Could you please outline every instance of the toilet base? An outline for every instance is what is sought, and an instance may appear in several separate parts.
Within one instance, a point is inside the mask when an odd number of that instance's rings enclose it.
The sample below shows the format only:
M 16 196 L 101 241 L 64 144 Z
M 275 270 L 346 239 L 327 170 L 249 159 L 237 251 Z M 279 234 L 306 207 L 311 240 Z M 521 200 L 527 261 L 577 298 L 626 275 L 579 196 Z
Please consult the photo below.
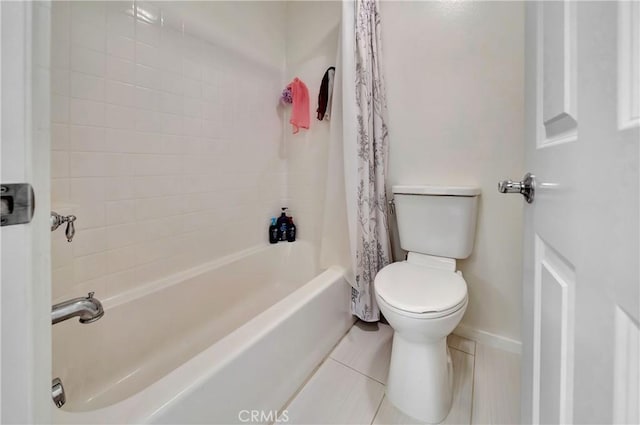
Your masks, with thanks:
M 446 342 L 446 336 L 436 341 L 412 341 L 395 332 L 393 339 L 392 352 L 386 392 L 387 397 L 397 408 L 406 414 L 418 420 L 433 424 L 440 423 L 446 418 L 451 408 L 453 392 L 453 368 Z

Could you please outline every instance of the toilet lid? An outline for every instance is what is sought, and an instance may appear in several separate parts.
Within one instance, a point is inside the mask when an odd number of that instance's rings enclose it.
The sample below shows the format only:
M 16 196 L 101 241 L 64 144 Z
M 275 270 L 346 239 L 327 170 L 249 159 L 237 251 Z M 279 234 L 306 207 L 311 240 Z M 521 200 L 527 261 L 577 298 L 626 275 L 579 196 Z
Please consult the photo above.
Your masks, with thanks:
M 420 313 L 439 312 L 451 309 L 459 305 L 465 301 L 467 294 L 467 286 L 462 276 L 452 271 L 437 269 L 409 263 L 405 261 L 390 264 L 378 272 L 375 279 L 375 290 L 379 296 L 392 306 L 398 309 L 413 313 Z

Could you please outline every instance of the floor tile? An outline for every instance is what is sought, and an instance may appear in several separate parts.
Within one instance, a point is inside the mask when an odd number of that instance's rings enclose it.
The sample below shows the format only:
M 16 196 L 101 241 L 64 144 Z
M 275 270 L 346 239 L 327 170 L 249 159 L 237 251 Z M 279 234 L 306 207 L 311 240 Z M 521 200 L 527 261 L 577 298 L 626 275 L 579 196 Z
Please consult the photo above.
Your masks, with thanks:
M 473 399 L 472 424 L 512 424 L 520 422 L 520 355 L 480 344 L 476 345 Z
M 358 321 L 351 329 L 337 346 L 331 354 L 330 357 L 359 372 L 372 378 L 381 383 L 386 383 L 389 366 L 393 333 L 393 329 L 388 325 L 380 323 L 369 323 Z
M 455 349 L 450 349 L 454 370 L 454 378 L 453 399 L 451 411 L 442 424 L 469 424 L 471 419 L 472 399 L 472 390 L 474 359 L 471 355 Z M 373 424 L 379 425 L 388 424 L 398 425 L 421 424 L 421 422 L 407 415 L 400 411 L 385 397 L 375 418 Z
M 447 338 L 447 342 L 448 346 L 472 355 L 475 355 L 476 343 L 475 341 L 453 334 L 450 334 Z
M 373 419 L 383 397 L 384 393 L 384 386 L 378 382 L 363 375 L 336 361 L 328 358 L 287 407 L 288 424 L 370 424 Z

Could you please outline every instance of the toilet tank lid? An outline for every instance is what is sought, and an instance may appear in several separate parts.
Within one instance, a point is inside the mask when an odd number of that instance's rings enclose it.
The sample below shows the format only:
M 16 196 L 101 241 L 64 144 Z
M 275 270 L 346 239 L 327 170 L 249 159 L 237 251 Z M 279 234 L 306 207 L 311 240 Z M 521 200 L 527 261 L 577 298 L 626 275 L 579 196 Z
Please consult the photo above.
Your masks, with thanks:
M 467 186 L 441 186 L 419 185 L 392 185 L 392 192 L 395 194 L 429 195 L 442 196 L 442 195 L 455 196 L 476 196 L 480 195 L 481 191 L 479 187 Z

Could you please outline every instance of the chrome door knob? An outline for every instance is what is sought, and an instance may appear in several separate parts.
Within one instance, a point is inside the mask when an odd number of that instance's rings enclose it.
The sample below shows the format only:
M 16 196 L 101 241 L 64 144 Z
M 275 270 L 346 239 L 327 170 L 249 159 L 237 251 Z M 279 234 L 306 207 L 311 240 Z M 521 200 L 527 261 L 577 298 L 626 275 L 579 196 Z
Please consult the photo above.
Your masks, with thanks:
M 526 173 L 522 181 L 516 182 L 509 180 L 504 180 L 498 183 L 498 189 L 500 193 L 519 193 L 523 195 L 528 203 L 532 203 L 534 199 L 535 191 L 535 176 L 530 173 Z

